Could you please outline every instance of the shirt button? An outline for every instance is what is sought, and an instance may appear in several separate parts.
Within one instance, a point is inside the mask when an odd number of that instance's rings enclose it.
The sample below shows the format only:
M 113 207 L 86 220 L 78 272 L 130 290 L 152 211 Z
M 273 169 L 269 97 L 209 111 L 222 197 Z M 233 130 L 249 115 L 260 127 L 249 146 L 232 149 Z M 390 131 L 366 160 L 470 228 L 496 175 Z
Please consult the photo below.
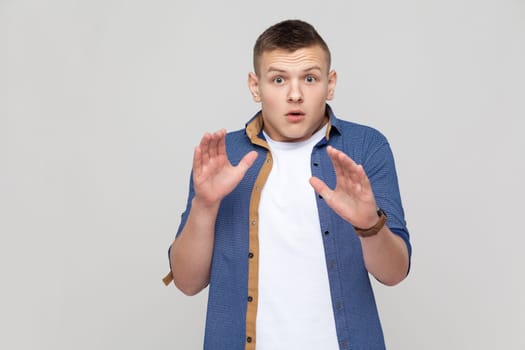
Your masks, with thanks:
M 251 252 L 249 252 L 248 256 L 251 260 L 254 256 L 255 255 Z
M 246 341 L 249 343 L 253 342 L 252 341 L 252 338 L 251 337 L 247 337 Z
M 319 164 L 316 162 L 314 162 L 313 165 L 317 167 Z
M 329 231 L 324 231 L 325 236 L 326 235 L 329 235 Z
M 251 223 L 251 225 L 256 225 L 256 221 L 254 220 L 252 220 Z
M 321 199 L 323 199 L 323 198 L 319 193 L 318 197 Z
M 248 302 L 252 302 L 253 301 L 253 297 L 252 296 L 248 296 Z

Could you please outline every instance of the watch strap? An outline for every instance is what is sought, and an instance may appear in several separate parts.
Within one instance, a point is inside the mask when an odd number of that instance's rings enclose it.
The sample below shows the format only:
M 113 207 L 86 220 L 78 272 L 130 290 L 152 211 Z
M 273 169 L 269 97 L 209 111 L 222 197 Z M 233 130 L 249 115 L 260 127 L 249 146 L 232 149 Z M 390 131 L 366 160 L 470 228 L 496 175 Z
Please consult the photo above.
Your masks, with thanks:
M 377 208 L 377 212 L 379 219 L 377 223 L 373 226 L 369 228 L 365 229 L 353 226 L 355 231 L 358 236 L 363 237 L 369 237 L 377 234 L 383 227 L 386 223 L 387 219 L 387 215 L 386 214 L 381 208 Z

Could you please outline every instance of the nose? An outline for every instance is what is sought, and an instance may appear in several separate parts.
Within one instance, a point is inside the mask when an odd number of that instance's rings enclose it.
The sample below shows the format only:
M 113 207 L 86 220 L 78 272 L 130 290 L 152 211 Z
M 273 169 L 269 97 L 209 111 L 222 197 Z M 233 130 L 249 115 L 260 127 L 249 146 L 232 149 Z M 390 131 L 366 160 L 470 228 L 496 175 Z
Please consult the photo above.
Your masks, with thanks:
M 293 82 L 290 86 L 287 98 L 288 102 L 302 102 L 303 100 L 303 96 L 302 91 L 298 83 L 299 82 Z

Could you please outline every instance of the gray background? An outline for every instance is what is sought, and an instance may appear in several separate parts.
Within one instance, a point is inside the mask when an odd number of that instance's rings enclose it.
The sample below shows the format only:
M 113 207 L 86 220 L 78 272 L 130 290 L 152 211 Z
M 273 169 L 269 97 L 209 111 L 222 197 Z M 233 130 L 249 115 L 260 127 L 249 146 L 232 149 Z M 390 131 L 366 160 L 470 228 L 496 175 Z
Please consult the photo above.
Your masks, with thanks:
M 193 147 L 205 131 L 238 129 L 259 107 L 251 101 L 246 85 L 247 74 L 251 69 L 251 49 L 256 36 L 270 24 L 286 18 L 302 18 L 314 24 L 331 47 L 339 80 L 333 107 L 340 117 L 377 127 L 388 136 L 396 156 L 400 184 L 414 248 L 412 275 L 399 286 L 390 288 L 374 284 L 389 349 L 525 349 L 525 293 L 523 211 L 525 84 L 525 2 L 521 0 L 282 1 L 68 1 L 0 1 L 0 349 L 199 349 L 202 345 L 207 292 L 188 298 L 159 280 L 168 270 L 167 251 L 185 203 Z

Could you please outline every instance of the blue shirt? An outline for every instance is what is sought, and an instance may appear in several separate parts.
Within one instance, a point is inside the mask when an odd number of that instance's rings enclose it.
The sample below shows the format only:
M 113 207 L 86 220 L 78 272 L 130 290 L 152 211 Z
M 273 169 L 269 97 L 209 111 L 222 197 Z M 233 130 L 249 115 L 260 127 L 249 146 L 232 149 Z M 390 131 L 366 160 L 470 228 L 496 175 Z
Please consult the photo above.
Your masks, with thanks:
M 246 153 L 253 150 L 258 151 L 258 157 L 237 187 L 222 200 L 216 222 L 214 248 L 210 276 L 204 349 L 215 350 L 254 350 L 256 342 L 255 326 L 257 310 L 258 282 L 258 208 L 261 191 L 272 167 L 272 157 L 262 133 L 262 117 L 260 112 L 246 124 L 247 128 L 226 134 L 227 154 L 232 164 L 236 166 Z M 351 224 L 340 217 L 317 195 L 317 203 L 325 254 L 336 329 L 340 349 L 385 349 L 384 339 L 368 272 L 365 267 L 360 241 Z M 336 178 L 332 163 L 326 152 L 326 146 L 330 145 L 344 152 L 357 163 L 362 165 L 370 180 L 377 204 L 387 213 L 387 224 L 391 231 L 404 239 L 411 256 L 411 247 L 404 217 L 393 156 L 386 138 L 375 129 L 338 119 L 327 105 L 327 112 L 330 118 L 326 136 L 313 148 L 311 159 L 311 174 L 321 179 L 331 188 L 335 188 Z M 183 214 L 177 235 L 182 231 L 188 216 L 194 194 L 191 179 L 187 207 Z M 297 293 L 301 293 L 301 286 L 297 285 Z M 169 283 L 171 279 L 169 274 L 165 282 Z

